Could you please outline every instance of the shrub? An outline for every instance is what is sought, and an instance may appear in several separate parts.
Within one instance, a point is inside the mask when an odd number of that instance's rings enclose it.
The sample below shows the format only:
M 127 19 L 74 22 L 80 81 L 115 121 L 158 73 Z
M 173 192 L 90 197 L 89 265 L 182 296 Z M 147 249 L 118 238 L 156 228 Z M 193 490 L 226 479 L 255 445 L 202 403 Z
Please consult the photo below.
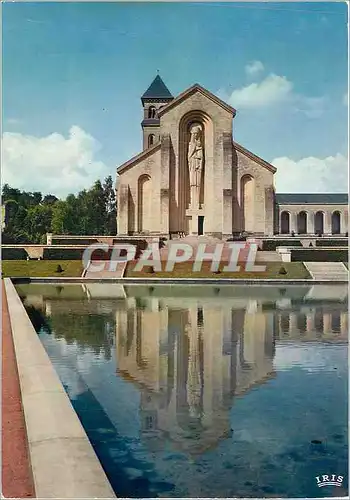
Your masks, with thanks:
M 279 271 L 278 274 L 282 275 L 286 275 L 287 273 L 287 271 L 284 266 L 282 266 Z
M 62 273 L 63 271 L 63 269 L 60 264 L 58 264 L 55 271 L 57 273 Z

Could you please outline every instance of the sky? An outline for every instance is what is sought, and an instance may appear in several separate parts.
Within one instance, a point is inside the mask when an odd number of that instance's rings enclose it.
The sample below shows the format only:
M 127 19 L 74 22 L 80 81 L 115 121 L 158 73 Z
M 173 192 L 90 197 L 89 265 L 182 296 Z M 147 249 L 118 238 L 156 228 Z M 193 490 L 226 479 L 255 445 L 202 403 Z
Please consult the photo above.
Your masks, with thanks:
M 238 111 L 234 120 L 234 140 L 276 166 L 275 183 L 277 192 L 347 192 L 348 123 L 347 5 L 343 3 L 150 3 L 94 3 L 18 3 L 2 4 L 3 44 L 3 110 L 2 181 L 16 188 L 64 196 L 90 187 L 96 179 L 110 175 L 116 179 L 116 167 L 142 151 L 142 107 L 140 98 L 158 72 L 174 96 L 197 82 L 233 106 Z

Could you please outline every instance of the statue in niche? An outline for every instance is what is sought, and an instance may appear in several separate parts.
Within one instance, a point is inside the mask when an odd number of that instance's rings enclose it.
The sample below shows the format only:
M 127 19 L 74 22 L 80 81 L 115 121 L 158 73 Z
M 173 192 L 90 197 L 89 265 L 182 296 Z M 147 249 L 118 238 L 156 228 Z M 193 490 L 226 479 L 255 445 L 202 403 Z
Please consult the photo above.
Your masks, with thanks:
M 191 201 L 190 204 L 191 208 L 199 208 L 199 197 L 201 181 L 201 177 L 203 168 L 203 163 L 204 155 L 202 137 L 202 128 L 200 124 L 193 124 L 190 129 L 190 138 L 188 148 L 188 162 L 190 186 Z

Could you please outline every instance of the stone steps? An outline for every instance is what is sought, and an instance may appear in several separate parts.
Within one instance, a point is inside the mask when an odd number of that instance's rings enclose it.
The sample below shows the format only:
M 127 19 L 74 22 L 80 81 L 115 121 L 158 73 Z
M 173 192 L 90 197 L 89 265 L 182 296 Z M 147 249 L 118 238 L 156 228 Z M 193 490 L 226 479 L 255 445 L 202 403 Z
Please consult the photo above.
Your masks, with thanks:
M 127 262 L 118 262 L 115 271 L 110 271 L 109 268 L 110 262 L 106 260 L 107 261 L 96 261 L 91 262 L 87 270 L 84 277 L 87 278 L 92 278 L 96 279 L 101 278 L 122 278 L 124 274 Z M 102 266 L 104 263 L 104 269 L 97 271 L 93 270 L 94 266 Z
M 318 280 L 346 281 L 348 280 L 348 271 L 344 264 L 340 262 L 304 262 L 304 264 L 313 279 Z

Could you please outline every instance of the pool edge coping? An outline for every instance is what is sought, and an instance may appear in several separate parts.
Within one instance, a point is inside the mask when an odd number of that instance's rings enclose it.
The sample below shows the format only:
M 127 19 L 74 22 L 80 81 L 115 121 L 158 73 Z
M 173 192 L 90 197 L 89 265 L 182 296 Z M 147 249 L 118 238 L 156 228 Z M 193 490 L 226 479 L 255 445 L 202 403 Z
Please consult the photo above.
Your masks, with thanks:
M 316 280 L 311 278 L 301 279 L 278 279 L 233 278 L 150 278 L 137 278 L 133 277 L 127 278 L 92 278 L 70 277 L 12 277 L 3 279 L 9 279 L 14 283 L 67 283 L 75 283 L 79 284 L 88 283 L 102 283 L 131 284 L 163 284 L 213 284 L 218 285 L 222 284 L 239 285 L 259 284 L 264 285 L 282 285 L 307 284 L 311 286 L 315 285 L 324 284 L 331 285 L 348 284 L 350 280 Z
M 4 286 L 7 299 L 20 386 L 32 473 L 37 498 L 105 498 L 117 498 L 96 454 L 76 413 L 52 363 L 33 326 L 10 278 L 4 278 Z M 74 464 L 79 464 L 78 469 Z M 37 411 L 40 404 L 40 412 Z

